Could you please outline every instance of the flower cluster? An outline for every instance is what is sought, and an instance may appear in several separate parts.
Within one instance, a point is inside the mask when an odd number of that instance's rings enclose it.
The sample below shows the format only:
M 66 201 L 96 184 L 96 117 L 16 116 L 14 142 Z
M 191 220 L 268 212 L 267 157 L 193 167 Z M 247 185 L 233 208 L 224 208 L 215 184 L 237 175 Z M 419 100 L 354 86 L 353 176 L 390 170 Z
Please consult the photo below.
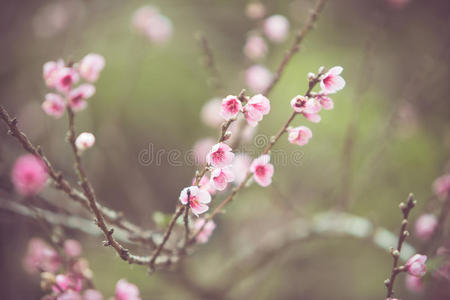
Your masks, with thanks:
M 24 268 L 28 273 L 41 273 L 41 285 L 43 289 L 49 293 L 41 299 L 50 300 L 104 300 L 103 295 L 98 291 L 91 288 L 92 272 L 89 268 L 87 260 L 81 257 L 82 253 L 82 248 L 78 241 L 69 239 L 64 241 L 61 246 L 61 251 L 59 252 L 39 238 L 33 238 L 29 242 L 24 261 Z M 114 300 L 140 300 L 139 291 L 137 287 L 123 279 L 117 281 Z
M 157 8 L 153 6 L 143 6 L 137 10 L 134 14 L 132 18 L 132 25 L 135 30 L 139 33 L 145 35 L 152 43 L 157 44 L 164 44 L 169 41 L 172 35 L 173 30 L 172 23 L 169 18 L 161 14 Z
M 46 85 L 50 88 L 54 89 L 56 93 L 49 93 L 45 95 L 45 100 L 42 104 L 42 108 L 47 114 L 56 118 L 60 118 L 64 113 L 66 107 L 68 106 L 75 112 L 81 111 L 87 107 L 87 99 L 91 98 L 95 92 L 95 86 L 90 84 L 98 80 L 99 75 L 105 64 L 105 60 L 101 55 L 95 54 L 87 54 L 80 62 L 73 64 L 67 64 L 62 60 L 48 62 L 43 65 L 43 75 Z M 84 83 L 74 86 L 80 82 L 80 77 L 88 83 Z

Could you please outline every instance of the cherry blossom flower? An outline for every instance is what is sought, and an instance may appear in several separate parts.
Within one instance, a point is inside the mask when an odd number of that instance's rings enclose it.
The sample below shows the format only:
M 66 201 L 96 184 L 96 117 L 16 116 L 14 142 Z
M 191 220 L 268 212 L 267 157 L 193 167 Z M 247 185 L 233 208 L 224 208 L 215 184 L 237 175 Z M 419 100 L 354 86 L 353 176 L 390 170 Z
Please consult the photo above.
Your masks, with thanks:
M 272 81 L 273 76 L 271 72 L 266 68 L 260 65 L 253 65 L 246 70 L 245 75 L 245 81 L 247 86 L 252 90 L 257 93 L 262 93 L 268 88 Z
M 298 95 L 291 100 L 290 104 L 294 111 L 298 113 L 314 114 L 318 113 L 321 109 L 321 105 L 320 104 L 317 100 L 300 95 Z
M 71 274 L 58 274 L 56 277 L 56 284 L 53 288 L 54 292 L 58 293 L 62 291 L 63 292 L 70 290 L 72 290 L 76 292 L 78 292 L 82 290 L 82 279 L 78 276 Z
M 200 218 L 195 221 L 194 226 L 195 230 L 200 230 L 203 226 L 203 228 L 196 237 L 196 241 L 203 244 L 207 242 L 208 242 L 209 239 L 213 232 L 216 227 L 216 225 L 213 220 L 208 221 L 205 226 L 204 225 L 206 221 L 204 218 Z
M 271 184 L 274 171 L 274 169 L 273 165 L 269 163 L 270 161 L 270 156 L 266 154 L 259 157 L 254 160 L 253 161 L 250 167 L 250 171 L 253 173 L 253 177 L 256 182 L 260 185 L 264 187 L 265 187 Z
M 60 118 L 64 113 L 66 105 L 65 102 L 61 96 L 57 94 L 52 93 L 48 93 L 45 97 L 45 101 L 43 102 L 41 106 L 44 111 L 47 115 L 52 116 L 56 118 Z
M 236 118 L 239 113 L 242 109 L 242 105 L 240 100 L 235 96 L 230 95 L 225 98 L 222 101 L 220 115 L 227 121 L 231 119 Z
M 31 274 L 43 271 L 54 273 L 59 269 L 61 265 L 61 261 L 59 255 L 55 250 L 42 240 L 38 238 L 32 238 L 28 243 L 27 249 L 23 263 L 24 267 L 27 272 Z
M 214 145 L 209 152 L 206 157 L 206 159 L 207 163 L 215 167 L 220 168 L 225 167 L 231 164 L 233 160 L 234 156 L 234 153 L 232 152 L 232 148 L 228 145 L 224 143 L 219 143 L 215 145 Z
M 436 179 L 433 184 L 433 191 L 437 197 L 443 200 L 450 196 L 450 174 L 446 174 Z
M 72 290 L 68 290 L 62 293 L 57 296 L 56 300 L 84 300 L 80 294 L 79 293 Z M 42 299 L 44 299 L 43 297 Z
M 204 123 L 208 126 L 212 128 L 216 128 L 220 126 L 223 122 L 223 119 L 220 114 L 222 108 L 222 104 L 221 100 L 217 98 L 213 98 L 204 104 L 201 111 L 201 118 Z
M 321 121 L 321 117 L 320 115 L 316 113 L 314 114 L 302 113 L 302 114 L 305 118 L 313 123 L 319 123 Z
M 13 167 L 11 175 L 12 181 L 16 190 L 20 195 L 25 196 L 31 196 L 36 194 L 40 192 L 45 185 L 48 178 L 47 168 L 46 167 L 42 160 L 35 156 L 30 154 L 21 156 L 17 159 Z
M 246 15 L 251 19 L 256 19 L 254 20 L 260 19 L 264 17 L 266 13 L 266 9 L 264 5 L 262 3 L 258 2 L 251 2 L 250 4 L 249 2 L 246 8 Z
M 274 15 L 272 16 L 267 18 L 264 22 L 263 28 L 264 32 L 266 35 L 272 42 L 279 43 L 283 42 L 287 37 L 289 32 L 289 22 L 286 17 L 285 17 L 281 15 Z
M 437 218 L 432 214 L 426 214 L 419 217 L 415 224 L 415 232 L 417 236 L 421 239 L 425 241 L 429 239 L 432 235 L 438 224 Z
M 151 41 L 156 44 L 163 44 L 167 42 L 171 38 L 173 29 L 172 24 L 169 18 L 160 14 L 157 14 L 150 17 L 147 22 L 145 30 L 146 34 Z
M 73 111 L 78 112 L 86 108 L 87 107 L 87 103 L 85 100 L 93 96 L 96 90 L 94 86 L 90 84 L 83 84 L 70 91 L 69 96 L 69 105 Z
M 424 276 L 427 270 L 426 264 L 425 263 L 427 259 L 426 255 L 415 254 L 410 258 L 408 260 L 405 266 L 408 273 L 413 276 L 420 277 Z
M 145 33 L 146 28 L 148 23 L 148 20 L 152 17 L 158 14 L 159 14 L 159 9 L 153 6 L 148 5 L 140 8 L 133 14 L 132 21 L 132 25 L 135 29 L 141 33 Z
M 199 188 L 207 191 L 210 195 L 214 195 L 216 192 L 216 190 L 214 186 L 207 175 L 204 175 L 200 180 L 198 184 L 198 186 Z M 193 178 L 192 185 L 195 185 L 196 179 L 197 178 Z
M 211 183 L 217 190 L 222 191 L 226 188 L 228 183 L 234 181 L 234 175 L 231 169 L 231 167 L 227 167 L 223 168 L 216 168 L 211 171 L 211 180 L 210 178 Z
M 115 292 L 115 300 L 141 300 L 139 290 L 136 285 L 130 283 L 124 279 L 122 279 L 117 282 Z
M 244 113 L 246 117 L 247 121 L 250 126 L 255 126 L 259 123 L 258 122 L 262 120 L 264 115 L 267 115 L 270 111 L 270 101 L 264 96 L 260 94 L 259 94 L 250 98 L 244 108 Z
M 321 93 L 314 96 L 314 97 L 320 104 L 323 109 L 328 110 L 332 110 L 334 107 L 334 103 L 332 99 L 325 94 L 323 93 Z
M 76 258 L 80 256 L 81 256 L 82 250 L 82 248 L 80 244 L 77 240 L 69 239 L 67 240 L 65 240 L 63 245 L 64 253 L 69 257 Z
M 216 144 L 216 140 L 212 138 L 205 138 L 196 142 L 193 147 L 193 151 L 195 163 L 199 165 L 203 165 L 206 164 L 206 156 L 212 147 Z
M 234 174 L 235 179 L 234 183 L 238 185 L 243 182 L 246 177 L 248 171 L 252 161 L 250 156 L 244 153 L 240 153 L 236 155 L 232 165 L 232 170 Z
M 69 92 L 73 85 L 77 83 L 79 80 L 79 76 L 78 74 L 73 68 L 69 67 L 62 67 L 57 73 L 56 72 L 55 87 L 58 91 L 66 93 Z
M 105 65 L 105 61 L 104 57 L 98 54 L 91 53 L 91 54 L 86 55 L 81 61 L 78 66 L 78 71 L 81 76 L 82 77 L 86 80 L 90 82 L 94 82 L 98 80 L 99 75 Z
M 405 285 L 407 289 L 413 292 L 418 293 L 422 292 L 424 289 L 422 278 L 414 276 L 407 274 L 405 278 Z
M 267 45 L 265 41 L 261 36 L 257 35 L 252 35 L 247 38 L 244 48 L 244 53 L 249 59 L 256 60 L 265 57 L 267 53 Z
M 346 83 L 344 79 L 339 75 L 343 72 L 343 68 L 339 66 L 334 66 L 336 67 L 331 68 L 328 72 L 321 76 L 321 80 L 320 85 L 321 88 L 324 93 L 329 94 L 335 93 L 340 90 L 344 88 Z
M 307 127 L 303 126 L 299 126 L 299 127 L 288 129 L 289 133 L 289 135 L 288 139 L 290 143 L 295 144 L 302 146 L 308 143 L 309 139 L 312 137 L 312 133 L 310 129 Z
M 58 62 L 51 61 L 44 64 L 43 69 L 43 77 L 47 86 L 51 88 L 55 88 L 58 77 L 59 72 L 63 67 L 64 69 L 64 61 L 60 60 L 56 61 Z
M 83 296 L 83 300 L 103 300 L 103 296 L 102 295 L 99 291 L 92 289 L 88 289 L 84 291 Z
M 83 151 L 93 146 L 95 142 L 95 137 L 92 133 L 86 132 L 84 132 L 80 134 L 79 135 L 75 140 L 75 144 L 78 150 Z
M 209 208 L 207 204 L 211 202 L 211 196 L 206 190 L 200 189 L 196 186 L 191 186 L 183 189 L 180 194 L 179 199 L 181 203 L 185 205 L 189 205 L 193 213 L 197 216 L 207 211 Z M 188 195 L 188 190 L 189 192 L 189 198 Z

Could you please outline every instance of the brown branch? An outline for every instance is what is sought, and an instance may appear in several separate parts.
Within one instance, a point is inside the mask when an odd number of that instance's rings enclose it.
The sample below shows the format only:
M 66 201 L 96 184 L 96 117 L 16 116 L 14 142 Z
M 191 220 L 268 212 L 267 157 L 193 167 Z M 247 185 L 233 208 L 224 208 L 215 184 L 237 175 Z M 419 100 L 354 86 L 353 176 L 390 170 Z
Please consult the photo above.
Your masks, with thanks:
M 318 0 L 314 8 L 311 12 L 303 27 L 298 32 L 292 45 L 286 53 L 275 73 L 270 84 L 264 92 L 263 95 L 268 95 L 280 79 L 283 73 L 285 68 L 292 58 L 300 49 L 300 45 L 304 38 L 307 34 L 313 27 L 320 13 L 323 9 L 326 2 L 326 0 Z
M 412 209 L 416 204 L 413 194 L 410 194 L 408 198 L 407 203 L 402 202 L 399 206 L 402 212 L 403 218 L 400 230 L 396 249 L 391 248 L 391 254 L 393 257 L 393 262 L 392 266 L 391 275 L 389 279 L 385 280 L 385 284 L 387 291 L 386 298 L 390 298 L 394 293 L 393 289 L 396 276 L 401 272 L 405 271 L 405 267 L 403 266 L 398 267 L 398 263 L 402 247 L 405 240 L 409 235 L 409 233 L 406 229 L 408 222 L 408 218 L 409 214 Z
M 223 85 L 220 78 L 219 72 L 217 68 L 212 50 L 205 35 L 200 32 L 197 37 L 200 47 L 203 53 L 205 66 L 210 75 L 210 79 L 211 83 L 216 90 L 218 94 L 222 94 Z

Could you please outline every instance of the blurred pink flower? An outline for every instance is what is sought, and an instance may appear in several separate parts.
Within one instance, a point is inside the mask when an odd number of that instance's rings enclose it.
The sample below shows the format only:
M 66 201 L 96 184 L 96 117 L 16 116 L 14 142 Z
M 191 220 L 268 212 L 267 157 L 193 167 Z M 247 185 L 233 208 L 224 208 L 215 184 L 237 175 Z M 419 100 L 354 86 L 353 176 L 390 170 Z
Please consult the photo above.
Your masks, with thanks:
M 253 65 L 246 70 L 245 77 L 245 81 L 247 86 L 252 90 L 257 93 L 261 93 L 265 91 L 269 86 L 272 81 L 273 76 L 271 72 L 266 68 L 260 65 Z
M 204 123 L 208 126 L 212 128 L 216 128 L 220 126 L 223 122 L 223 119 L 220 114 L 222 107 L 222 102 L 217 98 L 213 98 L 204 104 L 201 111 L 201 118 Z
M 83 300 L 103 300 L 103 296 L 102 295 L 99 291 L 92 289 L 88 289 L 84 291 L 83 296 Z
M 341 72 L 342 74 L 343 68 L 339 66 L 334 66 L 336 67 L 331 68 L 328 72 L 321 76 L 321 79 L 320 86 L 322 90 L 325 94 L 330 94 L 335 93 L 339 91 L 344 88 L 346 83 L 344 79 L 340 76 Z
M 236 118 L 239 113 L 242 109 L 242 105 L 240 100 L 235 96 L 228 95 L 230 96 L 228 96 L 222 100 L 221 107 L 220 115 L 227 121 L 231 119 Z
M 279 43 L 283 42 L 287 38 L 289 31 L 289 22 L 286 17 L 285 17 L 281 15 L 274 15 L 269 17 L 264 21 L 264 23 L 263 28 L 264 32 L 268 38 L 268 39 L 272 41 L 272 42 Z
M 216 168 L 211 171 L 211 183 L 217 190 L 222 191 L 226 188 L 228 183 L 234 181 L 234 175 L 232 171 L 230 166 L 223 168 Z
M 316 113 L 314 114 L 302 113 L 305 118 L 313 123 L 319 123 L 321 121 L 321 117 L 320 115 Z
M 90 84 L 83 84 L 70 91 L 69 96 L 69 105 L 72 109 L 73 111 L 78 112 L 86 108 L 87 107 L 87 103 L 85 100 L 93 96 L 94 95 L 96 90 L 94 86 Z
M 140 8 L 133 14 L 132 20 L 132 24 L 134 28 L 138 31 L 144 34 L 148 23 L 148 20 L 152 17 L 158 14 L 159 14 L 159 9 L 153 6 L 148 5 Z
M 196 142 L 193 147 L 194 159 L 196 164 L 202 165 L 206 164 L 206 156 L 212 147 L 216 144 L 216 140 L 212 138 L 205 138 Z
M 69 92 L 73 85 L 77 83 L 79 80 L 79 75 L 73 68 L 69 67 L 63 67 L 56 73 L 55 87 L 58 91 L 66 93 Z
M 139 293 L 139 290 L 136 285 L 130 283 L 124 279 L 122 279 L 117 282 L 115 292 L 115 300 L 141 300 Z
M 216 191 L 215 187 L 214 186 L 211 182 L 207 175 L 204 175 L 200 180 L 198 184 L 198 187 L 201 189 L 208 191 L 208 192 L 210 195 L 214 195 Z M 195 185 L 196 178 L 193 178 L 193 180 L 192 184 Z
M 85 300 L 79 293 L 72 290 L 68 290 L 56 296 L 56 300 Z
M 249 59 L 256 60 L 265 57 L 267 53 L 267 45 L 265 41 L 261 36 L 257 35 L 250 35 L 247 39 L 244 48 L 244 53 Z
M 418 293 L 422 292 L 424 289 L 422 278 L 407 274 L 405 278 L 405 285 L 407 289 L 413 292 Z
M 418 218 L 415 224 L 415 232 L 417 236 L 421 239 L 425 241 L 429 239 L 432 235 L 437 226 L 437 218 L 432 214 L 424 214 Z
M 206 225 L 204 225 L 206 221 L 204 218 L 200 218 L 195 221 L 194 226 L 195 230 L 199 230 L 202 228 L 203 224 L 204 226 L 201 232 L 197 235 L 196 240 L 199 243 L 203 243 L 201 244 L 208 242 L 209 239 L 213 232 L 216 227 L 215 223 L 211 220 L 206 223 Z
M 103 69 L 105 65 L 105 61 L 104 57 L 98 54 L 91 53 L 87 55 L 86 55 L 80 62 L 78 66 L 78 70 L 81 76 L 82 77 L 86 80 L 90 82 L 94 82 L 97 81 L 100 73 Z
M 323 109 L 328 110 L 332 110 L 334 107 L 334 103 L 332 99 L 326 95 L 321 93 L 314 96 L 314 98 L 319 102 Z
M 427 259 L 426 255 L 415 254 L 409 259 L 408 260 L 405 266 L 408 273 L 413 276 L 420 277 L 424 276 L 427 270 L 426 264 L 425 263 Z
M 185 205 L 189 204 L 189 206 L 194 214 L 198 216 L 200 214 L 206 212 L 209 208 L 207 204 L 211 202 L 211 196 L 206 190 L 200 189 L 196 186 L 191 186 L 183 189 L 180 194 L 179 199 L 182 204 Z M 188 200 L 188 190 L 190 195 Z
M 52 116 L 56 118 L 61 118 L 64 113 L 66 105 L 65 101 L 63 99 L 60 95 L 52 93 L 48 93 L 45 97 L 45 101 L 43 102 L 41 106 L 44 111 L 47 115 Z
M 47 86 L 51 88 L 55 88 L 58 77 L 59 72 L 63 67 L 64 69 L 64 62 L 63 60 L 59 60 L 56 62 L 52 61 L 48 62 L 43 65 L 43 77 Z
M 40 192 L 45 185 L 48 178 L 47 168 L 46 167 L 42 160 L 31 154 L 27 154 L 22 156 L 17 159 L 13 167 L 11 177 L 12 177 L 12 181 L 17 192 L 23 196 L 29 196 L 34 195 Z
M 69 290 L 75 291 L 76 292 L 80 292 L 82 289 L 82 279 L 79 277 L 75 275 L 69 274 L 58 274 L 56 277 L 56 285 L 52 288 L 55 293 L 65 292 Z
M 230 165 L 232 162 L 234 157 L 234 153 L 232 152 L 232 148 L 228 145 L 224 143 L 219 143 L 214 145 L 208 153 L 206 157 L 206 159 L 207 163 L 215 167 L 221 168 Z
M 259 94 L 250 98 L 244 108 L 244 112 L 248 123 L 251 126 L 255 126 L 259 123 L 258 122 L 262 120 L 264 115 L 267 115 L 270 111 L 270 101 L 264 96 L 260 94 Z
M 450 196 L 450 174 L 445 174 L 435 180 L 433 184 L 433 191 L 437 197 L 443 200 Z
M 147 36 L 153 43 L 158 44 L 163 44 L 169 41 L 172 35 L 173 28 L 172 27 L 172 23 L 169 18 L 160 14 L 157 14 L 152 16 L 148 19 L 145 31 Z
M 288 139 L 290 143 L 295 144 L 302 146 L 308 143 L 309 139 L 312 137 L 312 133 L 310 129 L 307 127 L 303 126 L 299 126 L 299 127 L 288 129 L 289 133 L 289 135 Z
M 234 182 L 239 185 L 245 178 L 250 167 L 252 161 L 250 156 L 244 153 L 240 153 L 236 155 L 232 165 L 232 169 L 234 174 L 235 180 Z
M 55 250 L 42 240 L 38 238 L 32 238 L 28 243 L 27 250 L 24 259 L 24 267 L 27 272 L 31 274 L 43 271 L 54 273 L 59 269 L 61 265 L 61 261 L 59 255 Z
M 269 163 L 270 161 L 270 156 L 266 154 L 259 157 L 254 160 L 253 161 L 250 167 L 250 171 L 253 173 L 253 177 L 256 182 L 260 185 L 264 187 L 265 187 L 271 184 L 274 171 L 274 169 L 273 165 Z
M 65 254 L 69 257 L 74 258 L 81 256 L 82 252 L 82 248 L 80 243 L 76 240 L 70 239 L 66 240 L 65 239 L 63 246 Z
M 92 147 L 94 145 L 95 141 L 95 136 L 91 133 L 87 132 L 83 132 L 76 138 L 75 143 L 76 146 L 78 150 L 82 151 Z

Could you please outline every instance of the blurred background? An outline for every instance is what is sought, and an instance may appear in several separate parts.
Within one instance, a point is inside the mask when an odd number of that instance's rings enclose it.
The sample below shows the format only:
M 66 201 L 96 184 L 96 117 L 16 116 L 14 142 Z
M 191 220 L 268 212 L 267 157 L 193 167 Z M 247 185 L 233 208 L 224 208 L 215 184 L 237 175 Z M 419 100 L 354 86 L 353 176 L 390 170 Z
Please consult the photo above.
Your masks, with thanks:
M 258 154 L 264 147 L 255 137 L 275 135 L 290 113 L 289 99 L 307 90 L 307 72 L 316 72 L 320 66 L 343 66 L 347 87 L 334 96 L 335 109 L 321 113 L 322 122 L 315 124 L 299 118 L 296 123 L 310 127 L 314 136 L 306 147 L 298 148 L 284 138 L 275 146 L 289 157 L 301 149 L 301 163 L 275 163 L 274 184 L 264 189 L 254 185 L 242 192 L 216 221 L 217 227 L 209 242 L 201 246 L 175 271 L 161 271 L 149 277 L 145 268 L 124 263 L 111 250 L 101 246 L 101 236 L 92 237 L 67 229 L 67 236 L 81 241 L 93 272 L 95 285 L 107 298 L 113 295 L 116 281 L 123 277 L 138 286 L 144 299 L 383 299 L 385 292 L 384 282 L 390 272 L 393 257 L 367 237 L 331 231 L 301 239 L 302 233 L 319 212 L 341 210 L 396 233 L 401 220 L 398 204 L 412 191 L 419 202 L 410 219 L 438 207 L 431 199 L 433 181 L 446 171 L 450 150 L 449 60 L 450 26 L 450 3 L 446 0 L 376 1 L 343 0 L 328 2 L 314 29 L 303 41 L 300 51 L 288 65 L 281 80 L 269 95 L 272 109 L 246 144 Z M 210 99 L 238 93 L 244 88 L 253 95 L 245 80 L 245 70 L 253 64 L 242 52 L 246 38 L 259 24 L 246 15 L 247 1 L 227 0 L 208 1 L 204 0 L 135 1 L 97 0 L 21 1 L 5 0 L 0 5 L 0 101 L 19 121 L 20 126 L 33 142 L 41 145 L 55 166 L 64 171 L 72 182 L 76 183 L 71 154 L 64 138 L 67 130 L 66 117 L 56 120 L 45 115 L 40 106 L 48 90 L 42 78 L 42 64 L 51 60 L 77 61 L 90 52 L 105 56 L 106 65 L 96 85 L 97 91 L 86 110 L 77 115 L 77 131 L 91 131 L 97 136 L 96 146 L 84 156 L 88 173 L 101 203 L 123 212 L 125 216 L 145 228 L 158 228 L 158 215 L 173 213 L 180 190 L 191 183 L 196 167 L 181 158 L 174 163 L 168 159 L 168 152 L 173 149 L 184 155 L 202 138 L 218 136 L 219 130 L 205 124 L 200 111 Z M 28 241 L 32 237 L 46 237 L 41 229 L 28 219 L 2 209 L 0 221 L 1 299 L 39 299 L 43 294 L 39 285 L 39 276 L 25 273 L 22 263 Z M 290 21 L 289 39 L 281 43 L 269 43 L 268 55 L 260 63 L 273 73 L 314 4 L 312 0 L 264 1 L 268 16 L 281 13 Z M 155 43 L 132 28 L 132 15 L 143 5 L 154 5 L 171 21 L 173 33 L 166 43 Z M 2 200 L 10 197 L 11 186 L 9 175 L 15 159 L 24 152 L 0 125 L 0 173 Z M 396 294 L 403 299 L 448 299 L 449 284 L 427 286 L 427 292 L 413 293 L 404 288 L 404 276 L 400 275 L 396 283 Z M 222 87 L 217 89 L 205 64 L 205 56 L 198 40 L 199 33 L 206 37 L 214 58 Z M 58 192 L 47 188 L 42 195 L 76 212 L 83 210 Z M 147 148 L 148 152 L 161 150 L 161 161 L 143 162 L 139 157 Z M 419 249 L 423 244 L 413 236 L 407 241 Z M 296 238 L 285 244 L 280 240 L 293 232 Z M 363 226 L 356 222 L 351 228 Z

